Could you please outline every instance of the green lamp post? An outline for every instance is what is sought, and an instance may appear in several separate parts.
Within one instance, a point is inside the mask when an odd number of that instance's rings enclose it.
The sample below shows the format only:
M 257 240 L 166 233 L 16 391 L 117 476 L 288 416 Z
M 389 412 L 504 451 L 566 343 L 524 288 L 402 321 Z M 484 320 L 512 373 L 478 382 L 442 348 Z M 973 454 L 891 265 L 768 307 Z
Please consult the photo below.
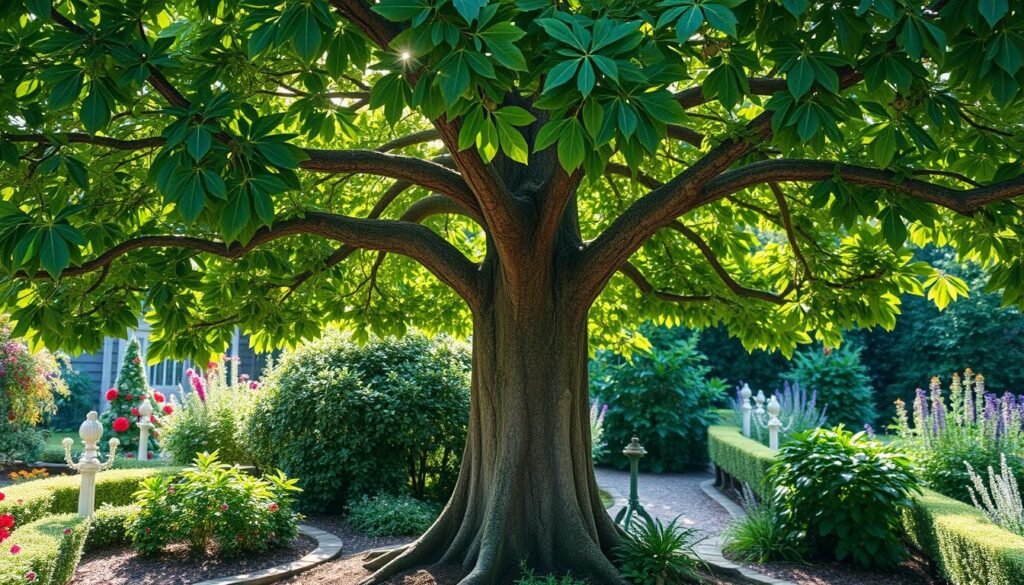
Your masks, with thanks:
M 627 505 L 615 516 L 615 522 L 625 527 L 629 526 L 634 516 L 637 515 L 643 518 L 649 523 L 653 521 L 649 514 L 643 509 L 638 496 L 638 469 L 639 459 L 645 455 L 646 451 L 640 443 L 638 437 L 634 436 L 629 444 L 621 451 L 630 461 L 630 495 Z

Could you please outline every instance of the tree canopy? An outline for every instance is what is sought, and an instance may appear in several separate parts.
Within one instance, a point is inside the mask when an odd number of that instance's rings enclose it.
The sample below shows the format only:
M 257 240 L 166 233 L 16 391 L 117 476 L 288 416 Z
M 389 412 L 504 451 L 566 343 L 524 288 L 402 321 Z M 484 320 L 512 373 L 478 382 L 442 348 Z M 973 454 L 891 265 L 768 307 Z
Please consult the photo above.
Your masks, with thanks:
M 105 334 L 122 335 L 145 305 L 155 330 L 151 356 L 202 354 L 225 343 L 234 323 L 251 332 L 261 348 L 314 336 L 331 321 L 365 333 L 402 331 L 407 326 L 469 334 L 475 275 L 486 258 L 527 259 L 566 223 L 576 231 L 574 285 L 591 308 L 592 336 L 623 348 L 645 344 L 629 327 L 642 319 L 695 326 L 722 323 L 750 347 L 778 347 L 787 352 L 815 337 L 834 345 L 845 327 L 894 324 L 901 292 L 925 294 L 941 307 L 967 290 L 961 280 L 913 259 L 908 245 L 948 244 L 991 271 L 989 286 L 1017 304 L 1024 293 L 1021 155 L 1024 9 L 1009 0 L 850 0 L 839 2 L 783 0 L 317 0 L 2 0 L 0 9 L 0 262 L 0 303 L 12 313 L 15 331 L 70 350 L 96 349 Z M 528 176 L 548 156 L 562 166 L 540 190 Z

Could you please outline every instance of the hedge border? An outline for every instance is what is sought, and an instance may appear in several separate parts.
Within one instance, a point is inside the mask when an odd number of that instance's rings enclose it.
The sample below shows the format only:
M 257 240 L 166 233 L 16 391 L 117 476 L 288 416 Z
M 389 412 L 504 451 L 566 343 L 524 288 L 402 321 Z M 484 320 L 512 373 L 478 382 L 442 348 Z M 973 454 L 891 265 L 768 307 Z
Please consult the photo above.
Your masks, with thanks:
M 758 495 L 764 495 L 764 478 L 775 457 L 775 452 L 758 442 L 743 436 L 736 426 L 721 424 L 708 427 L 708 444 L 711 461 L 720 469 L 737 480 L 747 483 Z
M 23 525 L 53 514 L 77 513 L 80 482 L 80 477 L 76 475 L 69 475 L 31 481 L 6 487 L 2 490 L 6 497 L 0 504 L 0 513 L 12 513 L 19 524 Z M 177 467 L 163 467 L 121 470 L 110 470 L 98 473 L 96 481 L 96 506 L 104 504 L 119 506 L 130 504 L 134 501 L 133 494 L 144 479 L 156 475 L 176 475 L 183 468 Z
M 71 580 L 81 558 L 85 541 L 89 532 L 90 519 L 80 519 L 74 513 L 48 516 L 16 528 L 10 539 L 3 545 L 18 545 L 21 550 L 16 554 L 0 555 L 0 585 L 10 585 L 28 583 L 27 575 L 31 572 L 35 573 L 34 585 L 64 585 Z
M 913 506 L 901 510 L 901 521 L 904 534 L 912 545 L 934 561 L 941 574 L 953 585 L 1019 585 L 1024 583 L 1024 538 L 994 524 L 980 511 L 972 506 L 929 490 L 924 490 L 914 498 Z M 762 495 L 766 492 L 763 479 L 774 458 L 775 453 L 760 443 L 742 436 L 738 428 L 731 425 L 717 425 L 709 428 L 709 451 L 712 462 L 722 470 L 738 480 L 748 483 L 754 491 Z

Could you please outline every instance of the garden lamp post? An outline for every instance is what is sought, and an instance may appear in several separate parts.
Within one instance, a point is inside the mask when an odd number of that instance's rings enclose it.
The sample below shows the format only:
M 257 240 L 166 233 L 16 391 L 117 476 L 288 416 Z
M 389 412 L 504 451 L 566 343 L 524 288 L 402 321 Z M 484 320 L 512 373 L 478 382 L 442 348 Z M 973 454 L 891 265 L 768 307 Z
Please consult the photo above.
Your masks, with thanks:
M 153 426 L 150 418 L 153 411 L 148 395 L 139 407 L 139 420 L 137 424 L 140 430 L 139 446 L 137 452 L 137 457 L 139 461 L 144 461 L 147 459 L 148 441 L 150 431 Z
M 742 414 L 742 434 L 747 437 L 751 437 L 751 423 L 752 407 L 750 403 L 752 392 L 748 384 L 744 383 L 740 391 L 740 395 Z
M 650 522 L 652 522 L 650 515 L 645 511 L 640 502 L 638 496 L 638 469 L 639 459 L 646 454 L 646 450 L 640 445 L 638 437 L 634 436 L 629 444 L 624 448 L 622 452 L 630 461 L 630 495 L 627 505 L 617 514 L 615 521 L 623 526 L 628 527 L 634 515 L 638 515 Z
M 96 473 L 102 470 L 109 469 L 113 464 L 116 451 L 120 443 L 116 437 L 112 437 L 109 441 L 109 452 L 106 462 L 101 462 L 98 457 L 98 443 L 103 433 L 103 427 L 98 418 L 97 411 L 90 411 L 87 415 L 87 419 L 80 426 L 79 433 L 85 448 L 77 463 L 74 462 L 71 452 L 73 441 L 70 437 L 64 439 L 65 460 L 71 468 L 80 472 L 82 477 L 79 497 L 78 514 L 80 518 L 91 517 L 94 511 L 95 497 Z

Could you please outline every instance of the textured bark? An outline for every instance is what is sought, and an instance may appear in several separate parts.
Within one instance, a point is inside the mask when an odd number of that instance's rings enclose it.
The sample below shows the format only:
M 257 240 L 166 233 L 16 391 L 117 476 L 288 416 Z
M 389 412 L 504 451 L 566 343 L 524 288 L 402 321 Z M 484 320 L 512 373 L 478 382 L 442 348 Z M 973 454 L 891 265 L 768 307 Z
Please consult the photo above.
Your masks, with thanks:
M 620 534 L 600 501 L 592 466 L 587 383 L 586 312 L 565 306 L 552 275 L 541 270 L 529 287 L 510 287 L 497 271 L 489 293 L 474 317 L 472 395 L 469 432 L 460 476 L 450 501 L 438 520 L 420 539 L 408 547 L 376 557 L 366 565 L 376 572 L 366 583 L 378 583 L 399 572 L 428 564 L 460 564 L 470 572 L 462 584 L 492 583 L 517 571 L 521 561 L 541 572 L 569 572 L 597 583 L 621 583 L 618 573 L 608 558 Z

